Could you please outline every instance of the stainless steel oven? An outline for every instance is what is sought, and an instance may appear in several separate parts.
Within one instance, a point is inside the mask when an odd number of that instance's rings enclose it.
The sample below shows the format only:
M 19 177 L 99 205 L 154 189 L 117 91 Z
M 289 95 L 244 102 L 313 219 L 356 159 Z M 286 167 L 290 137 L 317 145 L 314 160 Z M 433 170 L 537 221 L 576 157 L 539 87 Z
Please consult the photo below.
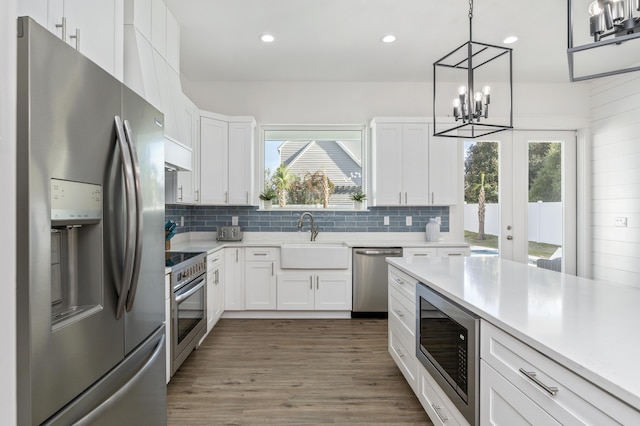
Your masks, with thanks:
M 479 420 L 479 318 L 431 289 L 423 283 L 418 283 L 416 290 L 416 354 L 418 359 L 430 373 L 462 414 L 472 426 L 477 425 Z
M 171 334 L 172 346 L 171 344 L 172 374 L 178 369 L 194 348 L 197 348 L 206 331 L 206 253 L 187 253 L 177 252 L 167 254 L 167 266 L 172 266 L 172 285 L 173 293 L 172 297 Z

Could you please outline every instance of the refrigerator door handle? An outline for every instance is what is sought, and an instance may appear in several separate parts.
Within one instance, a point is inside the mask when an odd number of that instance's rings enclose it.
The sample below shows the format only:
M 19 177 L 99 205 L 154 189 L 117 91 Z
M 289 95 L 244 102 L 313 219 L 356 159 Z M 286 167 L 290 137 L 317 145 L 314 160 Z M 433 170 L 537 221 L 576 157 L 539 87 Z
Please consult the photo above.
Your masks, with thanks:
M 145 374 L 152 366 L 158 357 L 165 349 L 165 334 L 163 333 L 153 353 L 144 365 L 133 375 L 131 379 L 97 407 L 82 418 L 73 424 L 77 426 L 91 425 L 106 411 L 119 400 L 126 396 L 130 390 Z
M 135 216 L 136 220 L 135 231 L 135 242 L 133 271 L 127 301 L 126 308 L 127 312 L 131 311 L 134 301 L 137 289 L 141 264 L 143 229 L 143 206 L 142 193 L 140 181 L 140 168 L 138 158 L 133 139 L 133 134 L 128 120 L 124 120 L 124 129 L 129 152 L 132 162 L 132 176 L 134 181 L 135 197 Z
M 121 280 L 121 285 L 116 310 L 116 319 L 120 319 L 124 312 L 125 306 L 131 283 L 134 266 L 133 256 L 131 254 L 132 246 L 135 240 L 135 229 L 133 225 L 135 220 L 135 212 L 131 209 L 136 202 L 135 195 L 134 183 L 132 178 L 133 174 L 133 168 L 127 145 L 124 127 L 121 117 L 115 115 L 115 123 L 117 135 L 117 141 L 123 166 L 123 174 L 127 208 L 127 218 L 124 264 Z M 115 181 L 110 184 L 115 185 Z

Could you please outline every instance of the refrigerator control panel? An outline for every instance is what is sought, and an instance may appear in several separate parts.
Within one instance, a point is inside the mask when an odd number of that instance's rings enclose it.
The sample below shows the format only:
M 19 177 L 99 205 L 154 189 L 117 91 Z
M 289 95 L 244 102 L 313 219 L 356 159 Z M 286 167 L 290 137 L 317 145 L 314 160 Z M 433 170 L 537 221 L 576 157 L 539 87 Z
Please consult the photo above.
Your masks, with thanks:
M 57 179 L 51 179 L 51 218 L 52 224 L 58 224 L 62 225 L 71 224 L 79 224 L 98 223 L 102 218 L 102 186 L 100 185 Z

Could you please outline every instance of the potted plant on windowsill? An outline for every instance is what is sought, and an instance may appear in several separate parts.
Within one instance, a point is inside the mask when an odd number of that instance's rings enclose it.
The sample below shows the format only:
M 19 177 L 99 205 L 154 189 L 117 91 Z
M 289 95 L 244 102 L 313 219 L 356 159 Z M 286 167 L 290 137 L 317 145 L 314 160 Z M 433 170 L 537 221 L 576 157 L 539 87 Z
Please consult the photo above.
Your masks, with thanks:
M 270 188 L 266 188 L 259 196 L 260 200 L 264 201 L 263 202 L 263 208 L 266 210 L 270 210 L 272 206 L 272 202 L 277 198 L 277 194 L 274 189 Z
M 354 204 L 354 210 L 362 210 L 364 202 L 365 199 L 366 201 L 366 194 L 365 194 L 360 191 L 359 191 L 350 195 L 350 197 Z

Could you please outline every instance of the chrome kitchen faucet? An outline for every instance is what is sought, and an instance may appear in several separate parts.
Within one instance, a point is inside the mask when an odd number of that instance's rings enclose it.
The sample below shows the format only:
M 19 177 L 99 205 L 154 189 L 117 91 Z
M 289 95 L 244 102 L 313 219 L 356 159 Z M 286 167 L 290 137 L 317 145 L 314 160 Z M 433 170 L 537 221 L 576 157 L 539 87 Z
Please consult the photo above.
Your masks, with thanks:
M 308 215 L 310 217 L 311 223 L 311 230 L 310 228 L 311 236 L 311 241 L 315 241 L 317 236 L 319 232 L 319 229 L 315 227 L 315 224 L 313 214 L 309 212 L 306 212 L 302 213 L 298 221 L 297 228 L 301 229 L 303 225 L 303 218 Z

